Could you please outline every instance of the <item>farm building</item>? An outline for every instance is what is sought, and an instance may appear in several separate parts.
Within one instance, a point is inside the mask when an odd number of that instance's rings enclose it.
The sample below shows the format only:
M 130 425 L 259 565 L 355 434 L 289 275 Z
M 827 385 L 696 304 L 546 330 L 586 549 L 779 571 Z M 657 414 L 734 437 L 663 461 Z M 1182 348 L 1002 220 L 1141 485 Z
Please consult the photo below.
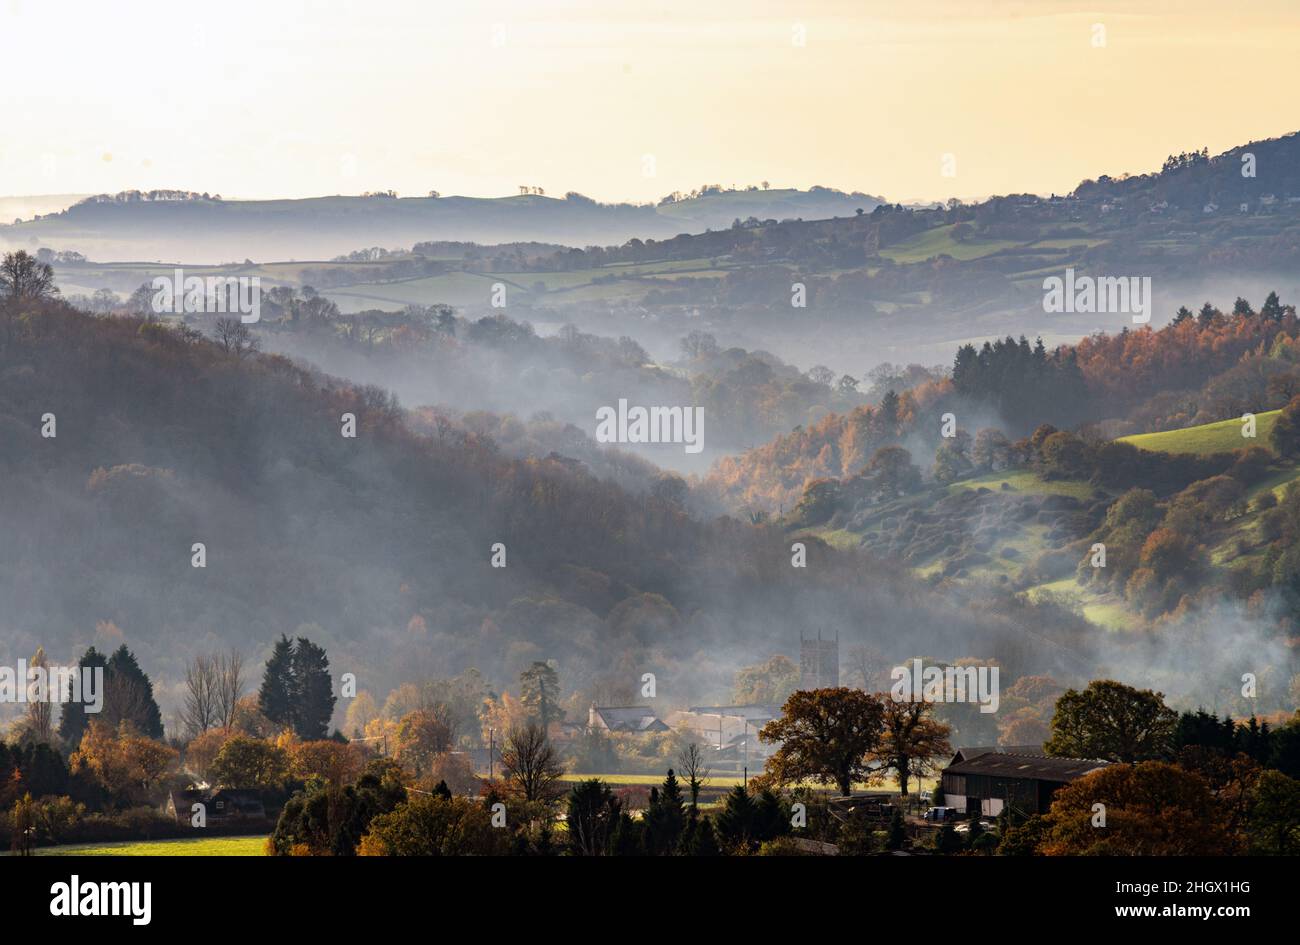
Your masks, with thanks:
M 1015 755 L 1024 755 L 1040 757 L 1047 757 L 1041 744 L 1036 745 L 1000 746 L 967 746 L 958 748 L 950 764 L 971 759 L 983 754 L 992 753 Z
M 982 816 L 998 816 L 1006 805 L 1023 814 L 1046 813 L 1056 791 L 1065 785 L 1091 772 L 1108 766 L 1110 762 L 1086 759 L 1048 757 L 1040 753 L 1015 753 L 1010 749 L 987 750 L 979 749 L 962 749 L 957 754 L 940 775 L 945 805 L 969 813 L 977 808 Z

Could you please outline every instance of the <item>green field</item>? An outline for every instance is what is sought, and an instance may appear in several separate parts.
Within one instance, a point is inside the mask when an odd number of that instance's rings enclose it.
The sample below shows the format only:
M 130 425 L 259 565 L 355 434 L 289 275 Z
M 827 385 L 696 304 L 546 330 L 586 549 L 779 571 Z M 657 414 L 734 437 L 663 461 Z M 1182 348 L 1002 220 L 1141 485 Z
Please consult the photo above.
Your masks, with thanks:
M 922 262 L 937 255 L 947 255 L 959 260 L 967 260 L 979 258 L 1000 250 L 1020 245 L 1013 241 L 1003 240 L 986 240 L 974 238 L 959 242 L 953 239 L 951 231 L 954 225 L 946 225 L 927 230 L 881 250 L 880 255 L 900 263 L 911 263 Z
M 1138 448 L 1155 452 L 1206 454 L 1231 451 L 1256 446 L 1271 450 L 1270 440 L 1272 429 L 1281 410 L 1256 414 L 1256 435 L 1253 440 L 1242 437 L 1243 426 L 1240 419 L 1236 418 L 1188 428 L 1154 433 L 1136 435 L 1120 438 L 1119 442 L 1130 443 Z
M 1122 599 L 1110 594 L 1102 595 L 1081 585 L 1073 576 L 1032 587 L 1025 592 L 1031 600 L 1036 600 L 1045 592 L 1061 599 L 1065 602 L 1077 604 L 1082 616 L 1091 623 L 1108 630 L 1120 630 L 1132 628 L 1137 618 L 1125 608 Z
M 952 483 L 948 488 L 951 494 L 983 487 L 996 491 L 1006 491 L 1025 494 L 1064 495 L 1079 499 L 1089 499 L 1097 488 L 1086 482 L 1077 480 L 1044 480 L 1032 471 L 1023 469 L 992 473 Z M 1003 484 L 1008 486 L 1007 490 L 1002 489 Z
M 96 844 L 80 844 L 39 848 L 34 852 L 39 856 L 264 856 L 266 838 L 262 836 L 237 836 L 196 839 L 189 838 L 153 841 L 131 841 Z
M 665 774 L 610 774 L 588 773 L 566 773 L 559 780 L 566 783 L 576 783 L 594 778 L 599 779 L 613 786 L 661 786 L 665 778 Z M 705 788 L 729 788 L 742 783 L 743 778 L 738 775 L 710 775 L 705 782 Z M 665 771 L 672 762 L 665 762 Z

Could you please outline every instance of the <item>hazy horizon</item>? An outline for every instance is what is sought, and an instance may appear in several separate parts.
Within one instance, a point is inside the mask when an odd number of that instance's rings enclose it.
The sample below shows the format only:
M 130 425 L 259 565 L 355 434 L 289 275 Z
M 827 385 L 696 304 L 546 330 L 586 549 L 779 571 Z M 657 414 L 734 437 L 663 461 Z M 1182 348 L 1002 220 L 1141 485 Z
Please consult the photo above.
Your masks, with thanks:
M 16 0 L 0 8 L 0 54 L 17 73 L 41 76 L 17 103 L 17 122 L 29 132 L 0 148 L 0 177 L 8 194 L 46 195 L 174 188 L 220 193 L 228 199 L 286 199 L 392 189 L 403 195 L 509 196 L 524 184 L 557 196 L 574 189 L 603 202 L 645 202 L 709 184 L 805 189 L 813 185 L 877 194 L 897 202 L 1069 191 L 1084 178 L 1158 169 L 1166 154 L 1208 147 L 1212 152 L 1297 129 L 1284 100 L 1300 37 L 1283 1 L 1232 11 L 1232 32 L 1209 2 L 1057 2 L 1044 14 L 1023 3 L 937 1 L 900 8 L 884 3 L 725 3 L 706 16 L 675 1 L 652 13 L 624 1 L 590 12 L 574 1 L 539 9 L 515 0 L 477 11 L 392 1 L 368 5 L 365 18 L 348 2 L 293 8 L 229 4 L 215 21 L 204 12 L 145 2 L 129 20 L 108 8 L 78 11 L 78 31 L 58 34 L 63 56 L 77 61 L 140 42 L 140 22 L 159 22 L 175 56 L 211 60 L 210 66 L 152 79 L 166 55 L 124 54 L 88 84 L 77 70 L 42 69 L 43 45 L 24 41 L 50 8 Z M 1250 65 L 1248 76 L 1229 83 L 1199 64 L 1224 61 Z

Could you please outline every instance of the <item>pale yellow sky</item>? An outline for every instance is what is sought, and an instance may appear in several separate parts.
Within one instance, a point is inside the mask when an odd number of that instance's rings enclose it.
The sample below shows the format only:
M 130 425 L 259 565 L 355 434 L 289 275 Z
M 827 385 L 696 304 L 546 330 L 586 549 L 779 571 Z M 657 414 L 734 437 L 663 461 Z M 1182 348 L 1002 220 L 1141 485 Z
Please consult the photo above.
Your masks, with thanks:
M 593 0 L 246 2 L 0 0 L 0 72 L 7 105 L 0 145 L 0 195 L 109 191 L 174 187 L 245 197 L 300 196 L 394 188 L 401 194 L 504 195 L 525 184 L 612 200 L 648 200 L 705 183 L 840 187 L 904 199 L 1070 190 L 1083 177 L 1156 169 L 1167 153 L 1207 146 L 1213 151 L 1299 129 L 1300 0 L 1127 0 L 939 0 L 778 2 L 774 0 Z M 947 154 L 955 157 L 955 177 L 942 174 Z

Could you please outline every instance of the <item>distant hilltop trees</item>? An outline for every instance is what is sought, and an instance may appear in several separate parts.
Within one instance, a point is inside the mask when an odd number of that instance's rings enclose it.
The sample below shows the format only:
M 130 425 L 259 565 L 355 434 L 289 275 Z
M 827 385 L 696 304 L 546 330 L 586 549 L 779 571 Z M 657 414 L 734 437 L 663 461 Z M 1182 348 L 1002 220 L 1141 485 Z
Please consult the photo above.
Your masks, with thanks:
M 128 190 L 113 194 L 101 194 L 87 197 L 72 206 L 78 206 L 89 204 L 159 202 L 216 201 L 222 201 L 221 195 L 169 189 L 148 191 Z
M 736 193 L 750 193 L 770 190 L 770 183 L 764 179 L 759 185 L 752 184 L 742 187 L 733 186 L 725 188 L 717 184 L 705 184 L 688 192 L 675 191 L 661 198 L 659 205 L 671 204 L 705 197 Z M 840 190 L 813 184 L 805 193 L 812 195 L 843 196 L 873 199 L 880 203 L 879 198 L 875 198 L 870 195 L 855 191 L 847 194 Z
M 1200 151 L 1185 152 L 1167 157 L 1162 167 L 1162 173 L 1170 172 L 1181 168 L 1194 166 L 1200 164 L 1208 164 L 1210 159 L 1208 149 L 1204 148 Z
M 58 251 L 43 247 L 37 249 L 35 256 L 38 262 L 53 265 L 58 264 L 73 265 L 82 264 L 88 261 L 84 254 L 74 251 Z

